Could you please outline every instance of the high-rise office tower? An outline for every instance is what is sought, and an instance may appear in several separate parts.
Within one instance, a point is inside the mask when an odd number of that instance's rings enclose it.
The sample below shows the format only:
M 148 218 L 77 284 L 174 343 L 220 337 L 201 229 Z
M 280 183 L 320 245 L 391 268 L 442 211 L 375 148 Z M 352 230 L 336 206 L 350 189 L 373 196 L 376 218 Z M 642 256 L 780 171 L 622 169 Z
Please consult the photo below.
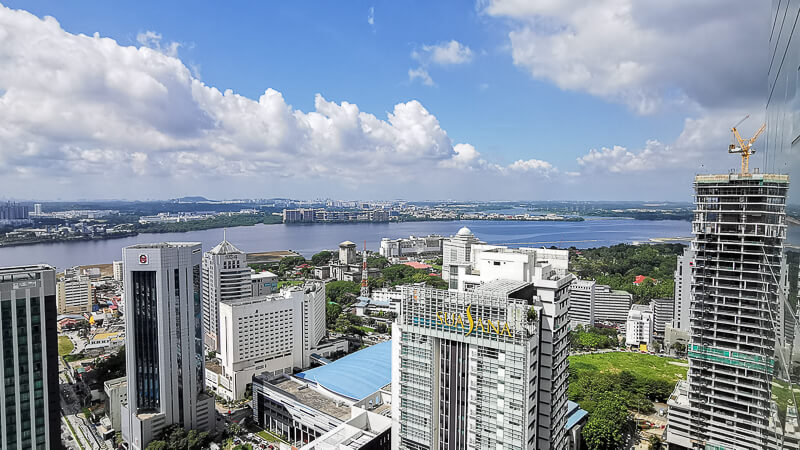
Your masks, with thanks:
M 214 418 L 214 399 L 205 393 L 203 331 L 201 300 L 201 243 L 163 243 L 134 245 L 123 249 L 124 273 L 124 294 L 126 310 L 126 366 L 128 381 L 128 402 L 121 411 L 123 437 L 131 449 L 142 450 L 168 426 L 178 424 L 187 429 L 209 429 Z
M 454 250 L 449 278 L 452 288 L 448 291 L 411 289 L 404 292 L 401 316 L 393 330 L 393 392 L 399 406 L 393 418 L 393 443 L 398 442 L 401 449 L 478 448 L 510 448 L 563 449 L 565 445 L 568 333 L 569 290 L 572 277 L 567 271 L 568 251 L 523 248 L 518 249 L 482 244 L 467 230 L 457 235 L 444 242 L 444 248 Z M 536 310 L 536 330 L 522 333 L 528 318 L 517 321 L 522 310 L 526 312 Z M 506 330 L 498 321 L 509 324 L 509 330 L 501 336 L 493 330 Z M 512 323 L 521 328 L 512 331 Z M 470 329 L 480 331 L 467 334 Z
M 43 265 L 0 268 L 0 352 L 3 362 L 3 381 L 0 385 L 0 449 L 42 449 L 61 448 L 57 340 L 57 319 L 55 273 L 54 267 Z
M 226 240 L 225 240 L 203 255 L 202 262 L 203 289 L 202 293 L 203 323 L 205 331 L 205 345 L 212 350 L 219 350 L 219 305 L 221 301 L 245 299 L 251 297 L 251 273 L 246 261 L 246 255 Z

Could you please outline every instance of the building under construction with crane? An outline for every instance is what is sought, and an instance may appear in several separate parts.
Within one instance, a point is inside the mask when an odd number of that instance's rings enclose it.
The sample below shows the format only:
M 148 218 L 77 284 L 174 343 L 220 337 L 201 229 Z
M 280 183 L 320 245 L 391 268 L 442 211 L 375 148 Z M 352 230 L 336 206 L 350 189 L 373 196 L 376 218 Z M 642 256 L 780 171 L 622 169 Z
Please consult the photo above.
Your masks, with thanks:
M 782 334 L 783 321 L 780 280 L 783 244 L 786 237 L 786 202 L 789 178 L 785 174 L 733 173 L 722 175 L 700 175 L 695 178 L 695 213 L 692 248 L 695 254 L 691 285 L 693 296 L 690 309 L 691 339 L 688 350 L 689 364 L 688 386 L 684 386 L 683 411 L 671 411 L 670 442 L 690 448 L 713 449 L 759 449 L 774 448 L 774 413 L 778 410 L 772 399 L 772 385 L 775 367 L 777 336 Z

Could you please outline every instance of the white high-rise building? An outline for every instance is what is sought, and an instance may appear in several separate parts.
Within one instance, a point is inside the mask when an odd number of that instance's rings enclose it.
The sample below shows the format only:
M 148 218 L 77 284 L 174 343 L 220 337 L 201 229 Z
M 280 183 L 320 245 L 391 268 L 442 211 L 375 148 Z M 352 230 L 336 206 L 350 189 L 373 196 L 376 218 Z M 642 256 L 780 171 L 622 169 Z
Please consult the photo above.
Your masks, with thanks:
M 123 281 L 123 276 L 124 272 L 123 261 L 113 261 L 112 267 L 113 269 L 113 278 L 117 281 Z
M 593 280 L 584 280 L 574 279 L 570 288 L 570 321 L 573 327 L 578 325 L 589 326 L 594 326 L 595 319 L 594 315 L 595 301 L 595 290 L 596 282 Z
M 400 318 L 393 328 L 393 392 L 400 407 L 393 415 L 393 443 L 397 442 L 400 448 L 488 448 L 563 449 L 566 444 L 568 325 L 569 287 L 573 277 L 568 272 L 568 251 L 524 248 L 518 249 L 482 244 L 467 229 L 461 229 L 457 235 L 444 242 L 444 255 L 451 289 L 447 291 L 414 287 L 406 288 Z M 536 331 L 527 330 L 527 312 L 535 310 Z M 480 334 L 467 331 L 482 328 Z M 521 392 L 517 384 L 526 386 Z
M 455 236 L 444 239 L 442 244 L 443 254 L 442 279 L 448 282 L 451 289 L 459 289 L 459 274 L 462 274 L 471 267 L 471 249 L 474 244 L 484 244 L 477 239 L 468 227 L 461 227 Z
M 692 268 L 694 264 L 695 254 L 691 247 L 687 247 L 682 255 L 677 257 L 677 265 L 674 276 L 674 281 L 675 285 L 674 292 L 675 303 L 674 316 L 672 327 L 689 333 L 690 321 L 691 287 Z
M 649 305 L 633 305 L 628 314 L 626 325 L 626 346 L 632 347 L 633 346 L 637 347 L 641 345 L 650 346 L 654 332 L 654 313 Z
M 497 280 L 476 288 L 471 292 L 448 291 L 416 286 L 403 286 L 402 314 L 393 327 L 393 421 L 392 440 L 393 448 L 404 449 L 508 449 L 563 448 L 553 443 L 550 428 L 551 411 L 542 395 L 550 396 L 550 386 L 538 377 L 538 368 L 543 362 L 542 335 L 543 309 L 533 303 L 533 289 L 531 283 Z M 536 312 L 528 321 L 528 311 L 532 309 Z
M 250 298 L 252 294 L 251 282 L 251 271 L 247 265 L 246 254 L 224 239 L 222 242 L 203 255 L 202 262 L 203 286 L 202 297 L 204 330 L 206 330 L 204 340 L 206 347 L 216 351 L 219 346 L 219 305 L 221 301 L 244 299 Z
M 80 274 L 78 268 L 65 271 L 62 278 L 57 283 L 57 288 L 56 293 L 58 309 L 59 314 L 74 314 L 78 313 L 91 312 L 94 298 L 94 292 L 90 277 Z
M 245 299 L 223 300 L 220 305 L 220 350 L 221 372 L 217 391 L 220 395 L 230 400 L 243 398 L 247 385 L 251 383 L 253 375 L 266 374 L 271 377 L 283 374 L 291 374 L 294 368 L 304 368 L 310 365 L 311 355 L 326 334 L 326 322 L 325 309 L 326 301 L 324 283 L 309 283 L 303 286 L 297 286 L 284 289 L 279 293 Z
M 202 282 L 201 267 L 202 251 L 200 243 L 161 243 L 129 246 L 123 249 L 125 273 L 124 295 L 126 310 L 126 367 L 128 386 L 128 404 L 124 405 L 121 414 L 123 437 L 131 449 L 139 450 L 144 448 L 168 426 L 178 424 L 187 429 L 208 430 L 214 423 L 214 399 L 205 393 L 202 309 L 201 302 Z

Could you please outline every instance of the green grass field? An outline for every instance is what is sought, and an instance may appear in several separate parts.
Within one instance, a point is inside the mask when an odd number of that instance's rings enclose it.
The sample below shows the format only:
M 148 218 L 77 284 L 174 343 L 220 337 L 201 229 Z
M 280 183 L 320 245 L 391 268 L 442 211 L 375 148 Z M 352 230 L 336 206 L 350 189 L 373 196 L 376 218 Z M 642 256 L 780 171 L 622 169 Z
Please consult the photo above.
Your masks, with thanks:
M 685 361 L 669 358 L 665 358 L 647 354 L 628 352 L 610 352 L 608 353 L 577 355 L 569 357 L 570 369 L 580 372 L 619 372 L 626 370 L 640 376 L 658 378 L 672 382 L 676 382 L 681 379 L 686 379 L 688 368 Z
M 66 336 L 58 336 L 58 352 L 59 356 L 64 356 L 70 354 L 74 348 L 74 345 L 70 339 Z
M 263 430 L 256 433 L 257 435 L 266 440 L 269 442 L 285 442 L 284 440 L 268 431 L 264 430 Z

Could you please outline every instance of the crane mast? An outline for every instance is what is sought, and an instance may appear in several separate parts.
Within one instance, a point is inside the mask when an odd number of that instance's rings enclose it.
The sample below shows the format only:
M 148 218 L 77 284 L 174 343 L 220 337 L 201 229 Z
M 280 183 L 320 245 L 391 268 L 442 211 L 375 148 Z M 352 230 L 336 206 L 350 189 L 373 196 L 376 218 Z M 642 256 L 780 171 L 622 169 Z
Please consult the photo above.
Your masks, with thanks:
M 367 256 L 366 241 L 364 241 L 364 246 L 362 262 L 362 273 L 361 288 L 360 293 L 361 297 L 369 297 L 368 273 Z

